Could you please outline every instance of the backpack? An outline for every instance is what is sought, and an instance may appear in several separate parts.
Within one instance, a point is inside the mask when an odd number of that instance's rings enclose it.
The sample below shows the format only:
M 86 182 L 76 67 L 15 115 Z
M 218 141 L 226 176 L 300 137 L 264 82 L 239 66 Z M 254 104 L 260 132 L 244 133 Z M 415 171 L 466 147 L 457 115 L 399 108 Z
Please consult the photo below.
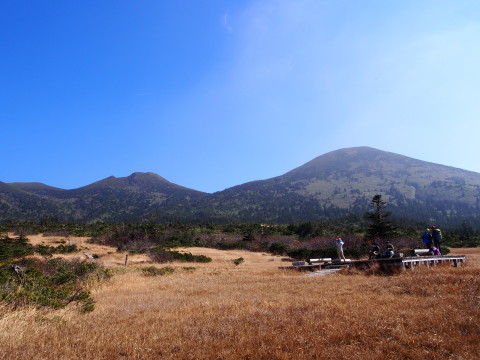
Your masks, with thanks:
M 422 235 L 422 241 L 427 244 L 432 242 L 432 237 L 430 233 L 426 232 Z
M 441 230 L 439 229 L 435 229 L 432 235 L 432 238 L 437 240 L 440 241 L 443 239 L 442 236 Z

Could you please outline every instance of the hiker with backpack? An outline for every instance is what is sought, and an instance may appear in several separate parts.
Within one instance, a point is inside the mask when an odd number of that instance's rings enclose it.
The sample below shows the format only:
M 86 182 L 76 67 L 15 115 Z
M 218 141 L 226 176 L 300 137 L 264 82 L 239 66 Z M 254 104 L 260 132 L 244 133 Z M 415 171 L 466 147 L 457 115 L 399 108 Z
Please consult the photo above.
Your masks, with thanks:
M 431 226 L 432 232 L 432 238 L 433 244 L 440 252 L 441 255 L 441 243 L 443 240 L 442 234 L 440 229 L 436 228 L 436 226 Z
M 430 248 L 432 245 L 432 236 L 431 231 L 428 227 L 425 232 L 422 235 L 422 240 L 426 247 L 426 248 L 430 249 Z

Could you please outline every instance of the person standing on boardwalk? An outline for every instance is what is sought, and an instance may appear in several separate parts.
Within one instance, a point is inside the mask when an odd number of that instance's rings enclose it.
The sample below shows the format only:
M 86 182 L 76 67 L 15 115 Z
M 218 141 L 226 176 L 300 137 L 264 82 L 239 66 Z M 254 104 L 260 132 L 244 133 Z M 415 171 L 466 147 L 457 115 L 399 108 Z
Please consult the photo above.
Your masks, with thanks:
M 339 257 L 339 259 L 343 259 L 344 262 L 346 260 L 344 255 L 343 248 L 344 243 L 342 239 L 339 236 L 336 240 L 336 247 L 337 253 Z
M 429 250 L 432 245 L 432 236 L 431 231 L 428 227 L 425 232 L 424 232 L 422 236 L 422 240 L 425 245 Z
M 441 243 L 443 239 L 442 234 L 440 229 L 436 228 L 436 226 L 433 226 L 431 227 L 432 231 L 432 238 L 434 246 L 439 249 L 440 253 L 441 253 Z

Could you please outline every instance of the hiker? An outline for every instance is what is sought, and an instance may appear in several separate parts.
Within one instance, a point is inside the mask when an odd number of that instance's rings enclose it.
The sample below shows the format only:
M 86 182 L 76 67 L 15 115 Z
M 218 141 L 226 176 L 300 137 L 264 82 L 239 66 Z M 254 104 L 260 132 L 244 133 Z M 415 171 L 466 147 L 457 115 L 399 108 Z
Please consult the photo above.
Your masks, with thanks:
M 382 255 L 383 258 L 392 258 L 394 255 L 394 248 L 393 244 L 392 244 L 388 241 L 387 240 L 386 249 L 386 250 Z
M 339 257 L 339 259 L 343 259 L 344 262 L 346 260 L 344 255 L 343 248 L 344 243 L 342 239 L 339 236 L 336 240 L 336 247 L 337 253 Z
M 432 236 L 431 231 L 428 227 L 425 232 L 424 232 L 422 236 L 422 240 L 426 247 L 426 248 L 430 249 L 430 248 L 432 245 Z
M 374 241 L 373 241 L 371 249 L 369 255 L 369 260 L 371 260 L 379 257 L 380 251 L 379 245 Z
M 442 254 L 441 253 L 440 250 L 436 247 L 435 246 L 431 246 L 430 249 L 430 254 L 434 256 L 438 256 Z
M 432 232 L 432 236 L 433 244 L 440 252 L 441 255 L 441 243 L 443 239 L 442 236 L 441 230 L 437 228 L 435 227 L 437 226 L 431 226 Z

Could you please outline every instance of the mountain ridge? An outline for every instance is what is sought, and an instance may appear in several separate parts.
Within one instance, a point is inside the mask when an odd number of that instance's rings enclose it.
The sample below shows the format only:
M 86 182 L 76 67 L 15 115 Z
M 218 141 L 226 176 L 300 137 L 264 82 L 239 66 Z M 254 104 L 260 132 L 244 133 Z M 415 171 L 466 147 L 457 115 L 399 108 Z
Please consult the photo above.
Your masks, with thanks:
M 477 219 L 480 215 L 480 174 L 449 166 L 432 163 L 368 147 L 356 147 L 335 150 L 319 156 L 306 163 L 283 174 L 269 179 L 252 181 L 212 193 L 207 193 L 177 185 L 152 172 L 137 172 L 125 177 L 111 176 L 88 185 L 68 190 L 56 188 L 40 183 L 0 183 L 0 219 L 50 216 L 79 221 L 91 221 L 96 220 L 115 221 L 131 219 L 138 220 L 153 216 L 163 220 L 188 221 L 256 221 L 285 222 L 311 220 L 316 218 L 342 216 L 349 213 L 360 214 L 368 209 L 370 199 L 377 193 L 382 194 L 389 205 L 399 216 L 448 220 L 466 218 Z

